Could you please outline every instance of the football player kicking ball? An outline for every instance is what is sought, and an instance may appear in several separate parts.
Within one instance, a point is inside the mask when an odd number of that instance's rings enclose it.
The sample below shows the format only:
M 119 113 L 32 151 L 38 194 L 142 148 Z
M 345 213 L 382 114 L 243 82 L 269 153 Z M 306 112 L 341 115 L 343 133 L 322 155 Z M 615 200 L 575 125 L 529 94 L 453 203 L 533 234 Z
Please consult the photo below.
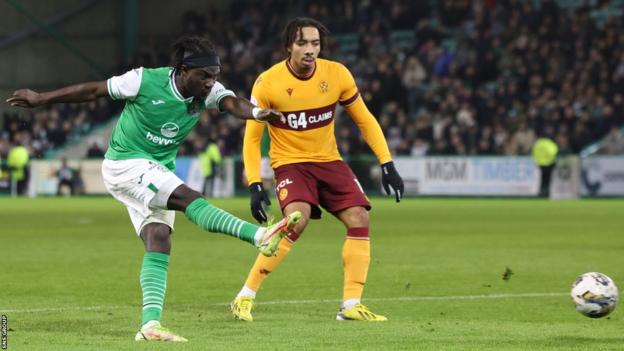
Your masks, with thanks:
M 247 321 L 253 321 L 251 312 L 256 294 L 266 276 L 275 269 L 288 253 L 307 225 L 310 218 L 319 219 L 321 206 L 345 224 L 347 233 L 342 252 L 344 275 L 343 303 L 336 317 L 336 320 L 385 321 L 386 317 L 372 312 L 360 302 L 366 280 L 370 260 L 369 217 L 370 204 L 355 175 L 339 154 L 334 134 L 334 115 L 337 102 L 343 106 L 357 125 L 366 141 L 372 149 L 381 165 L 383 186 L 389 195 L 392 187 L 398 203 L 403 195 L 403 182 L 395 168 L 381 128 L 362 100 L 352 75 L 341 63 L 317 58 L 326 41 L 327 30 L 321 23 L 309 18 L 296 18 L 286 25 L 281 39 L 289 56 L 261 74 L 257 79 L 252 90 L 252 102 L 263 108 L 272 108 L 282 112 L 283 118 L 267 121 L 271 141 L 270 160 L 275 172 L 276 194 L 283 214 L 302 213 L 301 221 L 280 242 L 278 256 L 270 257 L 259 256 L 251 270 L 243 287 L 231 305 L 231 310 L 235 318 Z M 260 223 L 268 218 L 262 206 L 269 201 L 260 181 L 260 144 L 264 123 L 248 120 L 244 139 L 243 154 L 251 195 L 252 214 Z
M 140 283 L 143 295 L 142 325 L 134 340 L 177 341 L 188 341 L 160 325 L 164 301 L 175 211 L 183 211 L 189 220 L 203 229 L 236 237 L 258 247 L 263 255 L 274 255 L 281 237 L 299 221 L 300 213 L 294 212 L 271 227 L 265 228 L 248 223 L 212 205 L 197 192 L 188 187 L 173 173 L 176 155 L 181 144 L 197 122 L 201 112 L 207 109 L 225 110 L 240 118 L 264 121 L 281 117 L 280 113 L 274 110 L 257 108 L 248 101 L 237 97 L 216 80 L 220 70 L 220 62 L 212 44 L 207 39 L 196 37 L 184 37 L 173 46 L 172 66 L 152 69 L 139 68 L 107 80 L 80 84 L 42 93 L 26 89 L 18 90 L 7 100 L 12 106 L 34 107 L 52 103 L 89 101 L 104 96 L 127 101 L 113 132 L 102 166 L 103 181 L 109 193 L 126 206 L 135 230 L 146 246 L 140 276 Z

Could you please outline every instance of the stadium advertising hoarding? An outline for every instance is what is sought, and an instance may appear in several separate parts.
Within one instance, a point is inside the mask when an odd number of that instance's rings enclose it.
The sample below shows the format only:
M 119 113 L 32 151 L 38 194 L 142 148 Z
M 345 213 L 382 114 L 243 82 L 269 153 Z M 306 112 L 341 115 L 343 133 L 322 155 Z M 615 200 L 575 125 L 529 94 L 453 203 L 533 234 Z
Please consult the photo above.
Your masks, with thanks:
M 581 196 L 624 196 L 624 157 L 619 156 L 593 156 L 582 159 L 580 175 L 581 181 Z
M 532 196 L 537 194 L 540 174 L 539 169 L 530 157 L 429 157 L 425 158 L 398 158 L 395 162 L 397 169 L 404 178 L 406 186 L 406 195 L 437 195 L 494 196 Z
M 553 199 L 569 199 L 578 198 L 580 193 L 580 159 L 576 156 L 568 156 L 557 159 L 557 163 L 552 175 L 552 181 L 550 189 L 550 197 Z
M 61 166 L 61 160 L 35 160 L 31 162 L 31 176 L 29 181 L 28 196 L 45 195 L 53 195 L 57 193 L 59 181 L 57 177 L 57 172 Z M 68 166 L 76 171 L 75 183 L 77 194 L 106 194 L 107 192 L 102 180 L 101 169 L 102 160 L 68 160 Z
M 395 161 L 396 167 L 403 177 L 406 185 L 406 195 L 479 196 L 533 196 L 537 194 L 540 172 L 530 157 L 446 157 L 404 158 L 398 157 Z M 574 198 L 580 195 L 589 197 L 598 196 L 624 196 L 624 157 L 608 156 L 595 156 L 582 159 L 571 157 L 559 159 L 553 174 L 551 189 L 551 197 L 557 199 Z M 31 175 L 28 194 L 31 196 L 56 194 L 58 182 L 55 174 L 61 165 L 59 160 L 33 160 L 31 164 Z M 69 165 L 79 171 L 81 184 L 79 184 L 80 192 L 87 194 L 107 194 L 101 178 L 101 160 L 70 160 Z M 215 180 L 214 195 L 218 197 L 227 197 L 234 196 L 236 182 L 242 182 L 236 175 L 236 159 L 226 158 Z M 198 160 L 194 158 L 180 158 L 177 162 L 176 174 L 192 188 L 201 191 L 203 182 Z M 380 184 L 379 166 L 372 160 L 365 168 L 370 170 L 357 172 L 358 177 L 366 178 L 363 183 L 377 188 L 376 184 Z
M 204 177 L 202 174 L 199 159 L 190 157 L 181 157 L 176 160 L 176 175 L 190 187 L 199 192 L 203 192 L 204 182 Z M 230 158 L 225 158 L 219 167 L 214 179 L 214 185 L 212 197 L 230 197 L 234 196 L 234 179 L 233 175 L 234 171 L 234 161 Z
M 31 174 L 28 192 L 29 196 L 46 195 L 54 195 L 57 193 L 59 181 L 56 174 L 62 163 L 58 160 L 36 160 L 31 163 Z M 77 172 L 76 182 L 77 194 L 91 194 L 96 195 L 103 194 L 107 194 L 102 178 L 101 171 L 102 160 L 68 160 L 68 165 Z M 201 192 L 204 184 L 204 178 L 201 172 L 199 161 L 195 158 L 190 158 L 182 157 L 176 160 L 176 169 L 175 173 L 188 185 L 193 189 Z M 233 160 L 225 159 L 220 170 L 215 178 L 214 197 L 228 197 L 233 196 L 234 192 L 233 188 Z

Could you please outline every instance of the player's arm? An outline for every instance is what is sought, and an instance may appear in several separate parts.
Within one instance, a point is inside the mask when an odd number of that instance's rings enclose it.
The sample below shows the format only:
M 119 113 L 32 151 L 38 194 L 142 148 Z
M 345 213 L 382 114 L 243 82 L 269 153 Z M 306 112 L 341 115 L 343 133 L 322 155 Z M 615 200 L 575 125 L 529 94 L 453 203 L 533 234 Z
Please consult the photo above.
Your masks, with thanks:
M 387 143 L 380 125 L 370 111 L 369 111 L 359 93 L 353 77 L 346 67 L 341 66 L 340 77 L 342 88 L 342 93 L 340 98 L 340 102 L 356 124 L 361 132 L 364 139 L 376 156 L 382 168 L 382 182 L 384 189 L 389 196 L 390 194 L 390 189 L 394 190 L 397 203 L 401 200 L 404 190 L 404 184 L 394 165 Z
M 265 124 L 257 121 L 249 120 L 246 124 L 243 143 L 243 160 L 249 188 L 250 192 L 250 206 L 253 217 L 260 223 L 267 221 L 267 215 L 263 205 L 270 205 L 270 200 L 262 185 L 261 176 L 261 141 L 264 131 Z M 252 100 L 258 107 L 267 109 L 271 106 L 269 97 L 270 91 L 268 82 L 262 83 L 262 75 L 256 81 L 252 90 Z
M 390 195 L 390 189 L 394 190 L 396 202 L 400 202 L 404 191 L 404 185 L 402 179 L 395 167 L 386 141 L 381 128 L 377 121 L 367 108 L 361 97 L 356 97 L 356 99 L 352 104 L 345 107 L 345 108 L 360 130 L 365 140 L 375 154 L 382 168 L 382 184 L 387 194 Z
M 94 100 L 100 97 L 108 95 L 107 81 L 93 81 L 69 86 L 55 90 L 41 93 L 28 89 L 21 89 L 14 92 L 12 97 L 6 100 L 11 106 L 30 108 L 49 104 L 60 103 L 71 103 L 84 102 Z
M 366 106 L 361 97 L 357 97 L 356 100 L 349 105 L 345 106 L 345 109 L 349 114 L 360 130 L 364 139 L 375 154 L 380 164 L 383 164 L 392 161 L 392 157 L 382 130 L 378 122 Z
M 114 76 L 107 80 L 82 83 L 43 93 L 38 93 L 29 89 L 23 89 L 15 91 L 12 97 L 6 100 L 11 106 L 24 107 L 34 107 L 56 103 L 74 103 L 91 101 L 104 96 L 109 96 L 113 99 L 133 99 L 138 93 L 141 83 L 143 68 L 137 68 L 119 76 Z
M 261 141 L 264 130 L 264 124 L 256 121 L 247 120 L 243 143 L 243 161 L 251 197 L 250 202 L 251 211 L 254 218 L 261 223 L 267 221 L 267 215 L 264 206 L 270 205 L 270 200 L 262 185 L 260 168 L 261 162 Z
M 243 141 L 243 160 L 248 183 L 248 185 L 261 182 L 260 170 L 261 158 L 261 141 L 264 129 L 264 123 L 253 121 L 247 121 Z
M 282 114 L 278 111 L 270 109 L 263 109 L 256 106 L 246 99 L 235 96 L 224 96 L 219 103 L 219 111 L 226 111 L 241 119 L 252 119 L 260 121 L 268 121 L 278 119 L 282 117 Z
M 243 146 L 243 158 L 245 170 L 249 186 L 254 183 L 261 183 L 260 165 L 261 163 L 261 141 L 264 131 L 265 123 L 261 123 L 256 121 L 247 121 L 244 135 Z M 251 95 L 251 103 L 262 109 L 269 109 L 272 107 L 270 97 L 271 91 L 269 81 L 263 80 L 264 76 L 260 75 L 254 83 Z
M 226 89 L 224 85 L 216 81 L 205 101 L 206 108 L 211 108 L 216 109 L 220 112 L 227 112 L 241 119 L 264 121 L 269 121 L 283 117 L 280 112 L 269 109 L 264 109 L 256 106 L 246 99 L 242 98 L 236 96 L 233 91 Z

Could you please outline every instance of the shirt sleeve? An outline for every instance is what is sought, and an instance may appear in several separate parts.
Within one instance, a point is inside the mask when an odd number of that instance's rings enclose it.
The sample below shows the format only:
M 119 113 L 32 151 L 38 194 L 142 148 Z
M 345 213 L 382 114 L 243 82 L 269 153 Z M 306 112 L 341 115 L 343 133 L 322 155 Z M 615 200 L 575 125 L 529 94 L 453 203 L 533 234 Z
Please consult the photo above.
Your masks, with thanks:
M 253 120 L 248 120 L 246 123 L 246 127 L 244 135 L 243 146 L 243 161 L 248 183 L 248 185 L 257 182 L 261 182 L 261 141 L 264 131 L 264 123 Z
M 205 105 L 207 109 L 215 109 L 222 113 L 219 107 L 219 102 L 220 104 L 221 99 L 227 96 L 231 96 L 235 97 L 236 96 L 234 92 L 225 88 L 224 85 L 216 81 L 205 101 Z
M 252 103 L 260 108 L 265 109 L 271 108 L 271 106 L 268 92 L 269 90 L 269 82 L 264 79 L 263 75 L 260 75 L 256 80 L 253 87 L 250 100 Z
M 125 74 L 118 76 L 114 76 L 107 80 L 107 85 L 109 94 L 113 100 L 126 99 L 133 100 L 138 94 L 141 84 L 143 68 L 139 67 L 125 73 Z
M 261 182 L 261 142 L 264 131 L 265 124 L 254 120 L 247 120 L 243 143 L 243 159 L 248 185 L 256 182 Z M 264 80 L 261 74 L 256 80 L 252 89 L 252 94 L 250 100 L 253 104 L 263 109 L 270 108 L 269 89 L 268 81 Z
M 340 81 L 341 93 L 339 98 L 340 104 L 344 106 L 348 106 L 354 103 L 358 99 L 360 95 L 355 80 L 353 76 L 347 68 L 343 65 L 339 63 L 339 71 L 338 73 Z

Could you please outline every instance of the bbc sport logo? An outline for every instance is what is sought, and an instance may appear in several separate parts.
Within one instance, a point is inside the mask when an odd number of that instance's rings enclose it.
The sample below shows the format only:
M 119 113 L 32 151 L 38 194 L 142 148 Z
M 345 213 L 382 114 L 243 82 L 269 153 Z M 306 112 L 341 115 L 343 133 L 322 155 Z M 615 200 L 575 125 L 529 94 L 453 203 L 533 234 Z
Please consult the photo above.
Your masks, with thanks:
M 6 350 L 8 346 L 7 334 L 8 322 L 8 316 L 3 314 L 1 318 L 1 346 L 2 350 Z

